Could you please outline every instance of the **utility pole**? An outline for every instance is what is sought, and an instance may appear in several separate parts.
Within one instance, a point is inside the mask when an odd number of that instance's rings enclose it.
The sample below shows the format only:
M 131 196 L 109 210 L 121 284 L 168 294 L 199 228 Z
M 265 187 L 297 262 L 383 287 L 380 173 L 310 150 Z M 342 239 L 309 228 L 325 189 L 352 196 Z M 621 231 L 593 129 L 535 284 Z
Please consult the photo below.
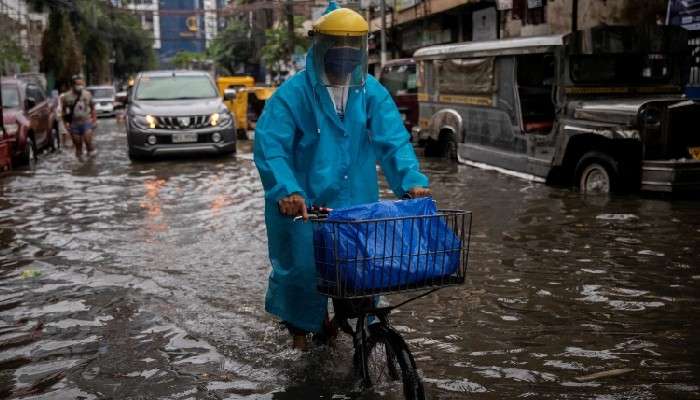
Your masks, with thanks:
M 4 122 L 4 110 L 2 94 L 2 83 L 0 78 L 0 129 L 2 132 L 2 139 L 6 138 L 6 134 Z
M 380 37 L 380 62 L 382 68 L 387 62 L 386 45 L 386 0 L 381 0 L 380 3 L 381 32 Z
M 578 0 L 572 0 L 572 32 L 576 32 L 578 29 Z
M 294 23 L 293 4 L 293 0 L 286 0 L 287 16 L 288 41 L 288 46 L 289 47 L 290 61 L 294 52 L 295 45 L 294 40 Z

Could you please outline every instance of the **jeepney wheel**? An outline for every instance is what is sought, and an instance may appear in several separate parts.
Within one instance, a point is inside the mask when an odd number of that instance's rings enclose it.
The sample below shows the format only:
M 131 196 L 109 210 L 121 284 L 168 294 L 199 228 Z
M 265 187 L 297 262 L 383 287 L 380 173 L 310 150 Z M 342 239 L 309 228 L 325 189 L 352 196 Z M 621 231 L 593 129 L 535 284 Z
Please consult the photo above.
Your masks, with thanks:
M 456 138 L 454 133 L 450 131 L 443 131 L 440 135 L 437 141 L 436 140 L 428 139 L 425 148 L 425 155 L 428 157 L 434 157 L 443 158 L 451 160 L 457 160 L 458 156 L 458 147 Z
M 580 192 L 584 194 L 605 195 L 615 192 L 618 188 L 619 176 L 617 162 L 612 158 L 606 154 L 598 152 L 588 152 L 580 160 L 576 169 L 576 175 Z

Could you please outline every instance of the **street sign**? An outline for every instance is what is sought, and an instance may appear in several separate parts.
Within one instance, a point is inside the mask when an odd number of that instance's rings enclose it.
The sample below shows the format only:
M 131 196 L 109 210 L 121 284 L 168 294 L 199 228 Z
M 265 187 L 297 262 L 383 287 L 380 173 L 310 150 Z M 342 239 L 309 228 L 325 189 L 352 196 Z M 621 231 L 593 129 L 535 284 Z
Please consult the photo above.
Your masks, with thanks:
M 528 8 L 530 9 L 543 7 L 543 1 L 541 0 L 528 0 Z

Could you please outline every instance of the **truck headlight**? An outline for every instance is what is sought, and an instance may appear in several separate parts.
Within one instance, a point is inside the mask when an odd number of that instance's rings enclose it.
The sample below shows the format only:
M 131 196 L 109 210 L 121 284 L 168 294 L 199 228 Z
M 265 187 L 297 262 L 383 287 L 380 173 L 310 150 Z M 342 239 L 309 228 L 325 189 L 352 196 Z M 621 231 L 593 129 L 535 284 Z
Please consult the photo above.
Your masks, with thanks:
M 231 120 L 231 115 L 228 111 L 222 110 L 224 111 L 217 112 L 210 115 L 210 125 L 213 126 L 227 125 Z
M 150 115 L 134 115 L 131 119 L 136 126 L 142 129 L 156 129 L 156 118 Z
M 156 118 L 150 115 L 146 115 L 145 119 L 150 129 L 155 129 L 156 127 Z

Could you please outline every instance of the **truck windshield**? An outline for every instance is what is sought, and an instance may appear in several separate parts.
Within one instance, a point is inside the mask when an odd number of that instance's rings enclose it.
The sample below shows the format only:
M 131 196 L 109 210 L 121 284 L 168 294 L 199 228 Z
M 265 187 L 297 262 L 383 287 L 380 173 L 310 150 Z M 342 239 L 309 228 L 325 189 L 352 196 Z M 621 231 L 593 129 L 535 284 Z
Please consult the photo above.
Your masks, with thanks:
M 631 54 L 598 54 L 594 55 L 580 55 L 571 57 L 571 77 L 574 82 L 586 84 L 651 84 L 668 83 L 672 78 L 672 66 L 669 58 L 662 54 L 635 55 Z
M 19 108 L 19 97 L 17 89 L 15 87 L 5 86 L 2 89 L 2 108 Z
M 380 79 L 380 83 L 385 86 L 392 96 L 407 94 L 413 94 L 417 93 L 417 74 L 415 64 L 405 64 L 401 65 L 388 66 L 384 68 Z
M 114 90 L 110 88 L 93 88 L 89 90 L 94 98 L 112 98 L 114 95 Z
M 175 100 L 194 99 L 211 98 L 218 97 L 217 91 L 208 77 L 203 75 L 197 76 L 192 75 L 186 76 L 145 77 L 141 78 L 137 88 L 136 97 L 137 100 Z

